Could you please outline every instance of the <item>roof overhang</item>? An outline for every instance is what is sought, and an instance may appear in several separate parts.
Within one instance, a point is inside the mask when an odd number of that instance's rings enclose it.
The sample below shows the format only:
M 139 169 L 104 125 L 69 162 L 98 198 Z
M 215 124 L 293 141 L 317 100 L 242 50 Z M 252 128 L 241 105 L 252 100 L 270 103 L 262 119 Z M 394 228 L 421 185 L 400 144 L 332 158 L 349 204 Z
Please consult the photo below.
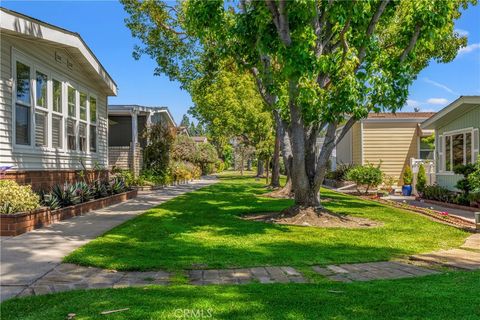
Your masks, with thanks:
M 0 27 L 2 33 L 37 41 L 63 48 L 81 63 L 85 70 L 101 83 L 103 89 L 109 96 L 113 96 L 117 95 L 117 85 L 110 76 L 78 33 L 72 32 L 19 13 L 4 8 L 0 8 Z
M 166 107 L 154 107 L 135 105 L 108 105 L 108 115 L 119 115 L 117 116 L 126 115 L 132 115 L 132 113 L 136 113 L 142 115 L 146 115 L 156 113 L 161 113 L 166 115 L 172 126 L 176 127 L 177 126 L 168 108 Z
M 457 118 L 475 108 L 480 108 L 480 96 L 461 96 L 443 109 L 422 123 L 421 126 L 422 129 L 434 129 L 442 126 Z

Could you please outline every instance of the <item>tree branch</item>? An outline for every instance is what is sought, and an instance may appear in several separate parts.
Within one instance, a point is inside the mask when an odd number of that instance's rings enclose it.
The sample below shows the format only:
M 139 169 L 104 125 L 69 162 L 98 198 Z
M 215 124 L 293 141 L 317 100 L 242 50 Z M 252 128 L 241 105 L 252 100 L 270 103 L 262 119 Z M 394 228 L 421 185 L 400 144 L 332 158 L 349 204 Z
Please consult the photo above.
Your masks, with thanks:
M 264 0 L 273 17 L 273 21 L 275 25 L 280 38 L 283 43 L 287 46 L 291 45 L 291 40 L 288 20 L 287 15 L 285 11 L 285 7 L 286 1 L 284 0 L 280 0 L 277 8 L 275 0 Z
M 366 35 L 367 39 L 371 37 L 379 20 L 385 9 L 390 0 L 382 0 L 371 20 L 367 29 Z M 365 57 L 366 53 L 366 45 L 364 45 L 360 48 L 358 57 L 359 59 L 359 65 L 361 65 L 361 63 Z
M 345 124 L 339 136 L 337 137 L 335 141 L 335 145 L 337 145 L 343 138 L 346 134 L 351 128 L 355 123 L 357 120 L 352 117 L 350 117 L 348 121 Z
M 415 27 L 415 30 L 410 40 L 409 44 L 404 50 L 401 56 L 400 57 L 400 62 L 402 62 L 406 59 L 408 55 L 413 49 L 417 41 L 420 34 L 421 26 L 420 22 L 419 24 L 418 22 Z

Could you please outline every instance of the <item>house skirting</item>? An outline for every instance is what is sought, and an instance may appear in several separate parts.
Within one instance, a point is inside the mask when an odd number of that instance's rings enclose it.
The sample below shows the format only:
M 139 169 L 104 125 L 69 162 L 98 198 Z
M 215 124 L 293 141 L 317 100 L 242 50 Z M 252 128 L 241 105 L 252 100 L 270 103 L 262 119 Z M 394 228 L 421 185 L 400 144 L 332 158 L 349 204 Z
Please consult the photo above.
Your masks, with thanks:
M 135 148 L 132 143 L 131 146 L 109 146 L 109 168 L 111 169 L 114 167 L 118 168 L 132 171 L 137 176 L 138 176 L 143 165 L 143 150 L 138 143 Z
M 7 171 L 4 178 L 13 180 L 22 185 L 31 185 L 33 190 L 38 191 L 45 191 L 51 189 L 54 185 L 61 184 L 66 182 L 70 183 L 81 180 L 92 181 L 99 178 L 103 180 L 108 179 L 108 170 L 97 170 L 99 171 L 89 170 L 85 171 L 79 170 L 36 170 L 32 171 Z

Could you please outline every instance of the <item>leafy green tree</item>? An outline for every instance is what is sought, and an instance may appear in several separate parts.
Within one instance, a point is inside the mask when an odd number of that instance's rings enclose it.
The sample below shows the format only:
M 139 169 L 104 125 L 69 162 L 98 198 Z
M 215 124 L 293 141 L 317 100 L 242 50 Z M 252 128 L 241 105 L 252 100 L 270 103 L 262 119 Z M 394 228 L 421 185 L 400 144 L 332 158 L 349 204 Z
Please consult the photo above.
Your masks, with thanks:
M 184 114 L 180 123 L 180 126 L 183 127 L 187 128 L 187 130 L 190 126 L 190 120 L 188 116 L 189 115 Z
M 327 164 L 333 149 L 355 122 L 367 116 L 369 112 L 395 111 L 405 104 L 409 86 L 421 70 L 433 59 L 439 62 L 448 62 L 454 58 L 459 48 L 466 44 L 466 38 L 454 32 L 454 22 L 473 0 L 432 1 L 428 0 L 408 1 L 371 0 L 367 1 L 294 1 L 278 0 L 227 2 L 217 1 L 190 0 L 173 5 L 169 2 L 152 1 L 122 0 L 130 16 L 128 24 L 134 35 L 142 40 L 144 47 L 136 49 L 136 54 L 146 53 L 155 58 L 158 64 L 157 73 L 164 73 L 179 81 L 187 88 L 197 76 L 216 72 L 220 58 L 230 58 L 240 67 L 250 71 L 254 77 L 260 94 L 273 114 L 277 124 L 281 123 L 285 134 L 284 150 L 291 149 L 291 174 L 296 204 L 301 207 L 320 207 L 319 190 L 327 170 Z M 317 136 L 324 129 L 326 133 L 322 149 L 316 146 Z M 336 132 L 342 122 L 343 130 Z

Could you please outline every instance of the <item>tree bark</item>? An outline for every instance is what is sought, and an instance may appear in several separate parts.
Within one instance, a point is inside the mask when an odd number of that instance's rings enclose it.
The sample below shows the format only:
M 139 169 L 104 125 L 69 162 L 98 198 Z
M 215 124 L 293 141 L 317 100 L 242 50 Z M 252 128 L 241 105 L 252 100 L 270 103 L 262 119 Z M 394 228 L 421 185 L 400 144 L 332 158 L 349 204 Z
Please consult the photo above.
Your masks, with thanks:
M 276 125 L 280 132 L 280 146 L 282 157 L 284 162 L 287 180 L 285 185 L 280 192 L 283 194 L 288 195 L 292 194 L 293 189 L 292 186 L 291 174 L 292 170 L 292 152 L 291 148 L 290 139 L 286 126 L 283 122 L 278 112 L 279 111 L 274 110 L 274 117 Z
M 257 167 L 257 173 L 256 177 L 263 177 L 264 173 L 264 164 L 263 160 L 259 159 L 258 158 Z
M 272 160 L 272 174 L 270 186 L 274 188 L 279 188 L 280 186 L 280 147 L 282 136 L 281 127 L 280 129 L 278 125 L 276 125 L 275 132 L 275 139 L 274 152 Z
M 269 173 L 270 161 L 269 157 L 267 157 L 266 162 L 266 184 L 268 184 L 269 178 Z
M 252 169 L 252 159 L 249 157 L 247 160 L 247 171 L 251 171 Z

